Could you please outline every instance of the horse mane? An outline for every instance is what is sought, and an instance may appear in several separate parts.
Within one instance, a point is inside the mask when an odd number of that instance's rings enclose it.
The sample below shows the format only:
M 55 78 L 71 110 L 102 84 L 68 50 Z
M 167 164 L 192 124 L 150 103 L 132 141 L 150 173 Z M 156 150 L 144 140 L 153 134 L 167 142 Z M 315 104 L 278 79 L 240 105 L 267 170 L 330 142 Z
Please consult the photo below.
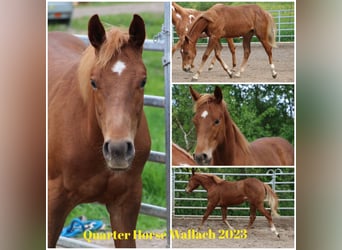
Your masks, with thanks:
M 209 179 L 212 179 L 215 184 L 219 184 L 225 181 L 226 180 L 224 180 L 217 176 L 212 174 L 206 173 L 197 173 L 197 175 L 203 176 Z
M 191 162 L 195 163 L 193 158 L 186 150 L 182 148 L 178 145 L 176 143 L 172 143 L 172 147 L 174 147 L 184 155 L 189 161 L 190 162 Z
M 88 96 L 92 69 L 95 65 L 101 68 L 105 68 L 108 64 L 113 56 L 120 53 L 121 49 L 124 44 L 128 43 L 129 38 L 129 34 L 117 28 L 113 28 L 106 32 L 106 39 L 98 53 L 95 52 L 95 48 L 91 45 L 88 46 L 83 53 L 78 68 L 78 81 L 80 85 L 81 94 L 85 102 Z
M 205 15 L 203 13 L 196 18 L 190 27 L 189 32 L 188 30 L 187 36 L 189 39 L 190 40 L 195 43 L 198 39 L 207 26 L 209 21 Z M 195 41 L 189 38 L 192 38 L 192 36 L 196 36 L 195 39 Z
M 223 99 L 221 102 L 222 107 L 226 112 L 226 113 L 232 124 L 232 128 L 234 132 L 235 136 L 235 140 L 236 142 L 244 153 L 249 154 L 250 152 L 249 142 L 248 141 L 235 123 L 231 118 L 228 112 L 226 103 Z M 211 94 L 201 94 L 200 98 L 195 102 L 194 108 L 194 112 L 196 112 L 198 108 L 204 104 L 210 103 L 216 101 L 215 95 Z

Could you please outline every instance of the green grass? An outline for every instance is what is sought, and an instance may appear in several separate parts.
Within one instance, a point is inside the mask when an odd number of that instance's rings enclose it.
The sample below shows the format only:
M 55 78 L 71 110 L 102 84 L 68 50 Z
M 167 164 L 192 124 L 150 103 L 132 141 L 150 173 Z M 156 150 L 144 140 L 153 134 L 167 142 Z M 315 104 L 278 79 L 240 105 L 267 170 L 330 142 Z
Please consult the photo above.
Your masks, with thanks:
M 166 207 L 166 176 L 165 165 L 149 162 L 145 166 L 142 177 L 143 179 L 143 194 L 141 202 Z M 162 64 L 162 58 L 163 54 L 159 52 L 143 51 L 143 59 L 147 69 L 147 83 L 145 89 L 145 94 L 153 95 L 164 96 L 164 72 Z M 147 118 L 152 139 L 152 150 L 165 152 L 165 126 L 164 109 L 149 107 L 144 107 Z M 109 217 L 107 212 L 105 206 L 98 204 L 81 204 L 74 209 L 69 215 L 64 225 L 68 225 L 73 218 L 83 215 L 90 219 L 101 219 L 106 225 L 110 225 L 109 221 Z M 164 14 L 139 13 L 145 21 L 146 29 L 147 39 L 153 39 L 161 30 Z M 89 17 L 85 17 L 72 20 L 70 26 L 54 24 L 48 26 L 48 31 L 65 31 L 80 34 L 86 34 Z M 137 229 L 144 230 L 164 229 L 166 226 L 166 221 L 162 219 L 157 218 L 140 214 L 137 223 Z M 122 14 L 118 15 L 108 15 L 100 16 L 101 21 L 105 23 L 105 27 L 108 28 L 113 25 L 127 29 L 132 19 L 132 15 L 128 14 Z M 91 3 L 95 5 L 99 3 Z

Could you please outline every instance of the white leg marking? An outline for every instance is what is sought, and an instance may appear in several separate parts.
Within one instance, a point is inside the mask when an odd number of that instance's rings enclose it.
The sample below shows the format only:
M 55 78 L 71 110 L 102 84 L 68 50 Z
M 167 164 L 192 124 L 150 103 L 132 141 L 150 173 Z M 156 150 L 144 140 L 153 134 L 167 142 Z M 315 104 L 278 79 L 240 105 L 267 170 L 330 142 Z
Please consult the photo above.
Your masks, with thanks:
M 114 73 L 118 73 L 120 76 L 121 74 L 124 70 L 126 67 L 125 63 L 119 60 L 120 61 L 118 61 L 113 65 L 112 70 Z
M 223 221 L 225 222 L 224 223 L 228 226 L 230 230 L 234 230 L 234 229 L 229 223 L 227 219 Z

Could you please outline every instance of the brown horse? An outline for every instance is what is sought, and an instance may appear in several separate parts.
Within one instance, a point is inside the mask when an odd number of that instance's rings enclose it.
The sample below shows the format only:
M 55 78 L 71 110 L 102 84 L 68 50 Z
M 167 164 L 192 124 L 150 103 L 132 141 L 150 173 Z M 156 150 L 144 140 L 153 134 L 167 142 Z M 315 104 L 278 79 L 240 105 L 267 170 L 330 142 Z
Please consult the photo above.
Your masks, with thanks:
M 195 103 L 194 107 L 195 113 L 193 120 L 196 129 L 197 137 L 197 141 L 194 158 L 199 165 L 207 165 L 211 164 L 216 165 L 271 165 L 275 166 L 280 165 L 294 165 L 294 150 L 292 145 L 285 139 L 278 137 L 267 137 L 261 138 L 249 143 L 231 118 L 219 87 L 215 87 L 214 95 L 208 94 L 201 95 L 190 86 L 190 92 Z
M 176 32 L 179 38 L 178 42 L 173 46 L 172 51 L 172 56 L 176 50 L 180 48 L 185 39 L 185 37 L 188 31 L 190 26 L 197 17 L 204 12 L 189 8 L 185 8 L 181 6 L 174 2 L 172 2 L 172 23 L 175 27 Z M 232 71 L 235 71 L 236 65 L 235 45 L 232 38 L 228 38 L 227 40 L 230 51 L 232 55 L 232 64 L 233 66 Z M 212 60 L 208 69 L 211 70 L 213 69 L 216 58 L 215 55 Z M 219 40 L 219 45 L 214 48 L 222 49 L 222 47 Z M 202 33 L 200 37 L 205 37 L 209 36 L 205 33 Z
M 196 53 L 196 42 L 204 30 L 210 36 L 208 45 L 203 55 L 201 64 L 196 74 L 193 76 L 192 81 L 197 81 L 207 59 L 212 50 L 217 48 L 219 39 L 224 38 L 243 37 L 243 41 L 244 55 L 240 70 L 235 73 L 238 78 L 245 69 L 250 52 L 250 45 L 252 37 L 255 34 L 263 46 L 268 56 L 270 66 L 273 78 L 276 78 L 277 74 L 272 59 L 272 47 L 276 47 L 275 40 L 276 28 L 272 16 L 267 12 L 256 5 L 229 6 L 221 4 L 216 4 L 206 11 L 194 21 L 188 32 L 182 45 L 182 66 L 184 71 L 189 72 L 193 63 Z M 224 62 L 222 59 L 220 54 L 215 52 L 216 57 L 225 71 L 232 77 L 232 72 Z
M 114 239 L 116 247 L 136 247 L 133 235 L 140 207 L 142 192 L 142 182 L 141 175 L 149 154 L 151 142 L 146 120 L 143 110 L 144 88 L 146 81 L 146 69 L 142 59 L 143 44 L 145 39 L 145 25 L 143 20 L 139 15 L 134 16 L 127 33 L 114 28 L 106 32 L 97 15 L 93 15 L 89 21 L 88 28 L 88 35 L 91 45 L 86 48 L 84 43 L 72 35 L 59 32 L 49 34 L 48 41 L 49 48 L 48 53 L 48 87 L 49 91 L 48 96 L 48 200 L 48 247 L 55 247 L 66 218 L 70 211 L 77 205 L 81 203 L 98 202 L 105 204 L 109 212 L 112 229 L 118 233 L 125 233 L 129 236 L 127 240 Z
M 222 220 L 230 229 L 234 228 L 228 223 L 227 216 L 227 207 L 230 205 L 237 205 L 242 203 L 248 201 L 250 205 L 250 218 L 248 228 L 250 228 L 255 220 L 256 216 L 256 211 L 259 210 L 267 219 L 272 232 L 274 232 L 279 237 L 280 237 L 272 221 L 272 217 L 264 207 L 264 200 L 266 199 L 270 206 L 273 217 L 280 216 L 277 212 L 278 204 L 278 198 L 269 185 L 262 182 L 255 178 L 247 178 L 243 180 L 232 182 L 224 180 L 212 174 L 195 173 L 192 168 L 192 174 L 185 190 L 188 194 L 201 185 L 207 192 L 208 205 L 205 213 L 203 216 L 202 221 L 198 229 L 199 230 L 207 219 L 216 206 L 221 206 Z
M 197 165 L 192 156 L 186 151 L 175 143 L 172 143 L 172 166 L 185 166 L 190 165 L 188 166 L 193 166 Z

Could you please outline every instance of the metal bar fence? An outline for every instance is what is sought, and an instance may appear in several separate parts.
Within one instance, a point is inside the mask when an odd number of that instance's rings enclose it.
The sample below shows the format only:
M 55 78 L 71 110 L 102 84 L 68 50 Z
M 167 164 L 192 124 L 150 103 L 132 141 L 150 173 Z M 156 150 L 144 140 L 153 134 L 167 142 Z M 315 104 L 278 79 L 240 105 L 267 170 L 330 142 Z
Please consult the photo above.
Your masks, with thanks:
M 275 169 L 270 169 L 265 173 L 229 173 L 229 169 L 227 169 L 227 173 L 216 173 L 211 171 L 211 173 L 218 176 L 223 179 L 232 181 L 233 180 L 250 177 L 255 177 L 260 179 L 269 184 L 279 197 L 279 210 L 280 214 L 285 214 L 293 217 L 295 210 L 295 190 L 294 169 L 292 168 L 286 171 L 279 168 Z M 207 193 L 204 189 L 200 188 L 193 191 L 193 194 L 186 194 L 184 190 L 188 182 L 190 173 L 179 168 L 175 168 L 172 173 L 173 195 L 173 203 L 172 214 L 175 216 L 203 216 L 206 209 L 207 201 Z M 245 204 L 235 206 L 230 206 L 228 212 L 229 210 L 230 215 L 245 216 L 249 215 L 249 207 Z M 220 208 L 218 207 L 213 211 L 213 216 L 220 216 Z M 282 176 L 282 180 L 278 179 Z
M 287 10 L 270 10 L 267 12 L 271 13 L 274 19 L 277 28 L 277 32 L 276 41 L 279 42 L 294 42 L 295 40 L 295 14 L 294 9 L 289 9 Z M 208 42 L 208 38 L 202 38 L 198 40 L 197 44 L 200 45 L 206 45 Z M 177 34 L 173 26 L 173 43 L 176 43 L 179 39 Z M 234 38 L 234 42 L 238 44 L 243 42 L 241 38 Z M 253 42 L 257 42 L 259 41 L 254 35 L 252 41 Z M 222 44 L 227 44 L 226 39 L 221 39 Z

